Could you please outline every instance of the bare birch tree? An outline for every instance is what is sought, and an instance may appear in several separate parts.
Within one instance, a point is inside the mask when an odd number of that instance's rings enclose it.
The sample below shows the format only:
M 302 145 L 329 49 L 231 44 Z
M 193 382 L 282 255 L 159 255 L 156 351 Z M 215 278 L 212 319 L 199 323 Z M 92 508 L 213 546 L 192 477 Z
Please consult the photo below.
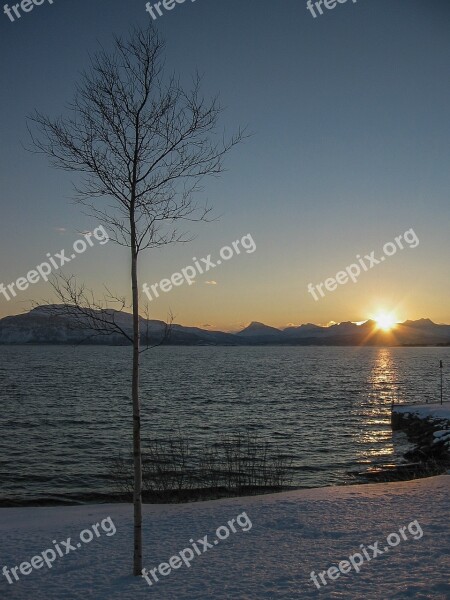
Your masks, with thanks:
M 188 92 L 175 76 L 166 74 L 163 59 L 164 43 L 153 27 L 144 30 L 134 29 L 126 40 L 115 36 L 113 49 L 110 53 L 102 49 L 91 59 L 89 69 L 82 74 L 73 99 L 64 116 L 52 118 L 36 111 L 30 118 L 30 132 L 35 150 L 48 156 L 54 167 L 81 173 L 81 183 L 76 183 L 76 198 L 90 215 L 100 220 L 107 228 L 112 240 L 130 249 L 131 290 L 133 325 L 132 344 L 133 348 L 132 379 L 134 482 L 134 575 L 140 575 L 142 570 L 142 470 L 139 380 L 140 352 L 138 259 L 142 251 L 177 242 L 187 241 L 185 234 L 177 229 L 180 221 L 206 220 L 210 209 L 198 205 L 193 199 L 204 176 L 219 175 L 223 169 L 223 156 L 245 136 L 241 130 L 227 140 L 216 132 L 221 110 L 217 97 L 207 101 L 200 93 L 200 76 L 195 76 Z

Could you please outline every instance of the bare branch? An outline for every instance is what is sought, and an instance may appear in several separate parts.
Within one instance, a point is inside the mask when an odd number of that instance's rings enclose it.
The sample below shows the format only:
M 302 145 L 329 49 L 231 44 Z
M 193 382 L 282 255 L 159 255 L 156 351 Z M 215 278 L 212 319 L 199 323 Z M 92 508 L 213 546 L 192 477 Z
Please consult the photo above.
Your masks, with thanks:
M 50 118 L 37 111 L 29 119 L 28 125 L 34 151 L 46 154 L 56 168 L 82 173 L 84 179 L 75 186 L 76 201 L 82 204 L 87 214 L 100 220 L 109 230 L 112 241 L 124 246 L 135 245 L 137 251 L 182 241 L 184 237 L 176 232 L 177 220 L 192 221 L 206 221 L 211 208 L 197 205 L 193 198 L 201 190 L 200 183 L 205 177 L 220 175 L 224 170 L 223 159 L 230 150 L 248 135 L 240 129 L 228 139 L 216 131 L 222 109 L 217 98 L 206 100 L 200 93 L 201 77 L 197 74 L 193 79 L 191 89 L 187 92 L 174 75 L 167 76 L 162 58 L 164 43 L 151 25 L 147 30 L 133 30 L 128 40 L 116 37 L 112 54 L 102 50 L 91 58 L 90 68 L 83 73 L 74 98 L 65 117 Z M 131 217 L 134 222 L 134 240 L 129 225 Z
M 150 322 L 148 302 L 145 307 L 146 323 L 146 347 L 140 350 L 140 354 L 141 354 L 149 350 L 162 345 L 168 341 L 172 330 L 172 326 L 174 318 L 172 312 L 170 311 L 166 322 L 164 322 L 164 329 L 163 334 L 160 341 L 152 345 L 149 344 L 150 337 L 149 332 L 149 324 Z
M 43 303 L 50 315 L 58 317 L 65 317 L 67 325 L 70 329 L 86 330 L 92 332 L 89 338 L 100 335 L 109 336 L 115 334 L 121 335 L 131 343 L 134 341 L 131 332 L 127 332 L 122 326 L 117 323 L 117 315 L 126 307 L 124 299 L 116 299 L 108 295 L 101 301 L 96 300 L 92 291 L 85 288 L 84 284 L 77 284 L 76 278 L 72 275 L 66 275 L 61 273 L 57 276 L 53 276 L 49 281 L 57 297 L 62 304 L 54 304 L 49 301 Z M 114 310 L 109 307 L 108 298 L 119 302 L 119 309 Z M 35 306 L 42 306 L 42 302 L 38 305 L 34 302 Z

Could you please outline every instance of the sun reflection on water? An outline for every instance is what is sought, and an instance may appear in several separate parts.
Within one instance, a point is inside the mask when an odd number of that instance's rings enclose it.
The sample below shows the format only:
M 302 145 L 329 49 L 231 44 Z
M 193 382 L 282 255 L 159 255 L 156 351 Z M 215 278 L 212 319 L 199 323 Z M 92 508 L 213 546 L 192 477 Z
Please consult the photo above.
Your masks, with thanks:
M 374 400 L 378 404 L 395 403 L 400 400 L 399 391 L 399 375 L 397 365 L 396 365 L 390 348 L 379 348 L 376 353 L 374 362 L 370 373 L 368 382 L 370 391 L 371 400 Z
M 373 363 L 367 377 L 367 397 L 361 406 L 361 415 L 363 422 L 362 428 L 356 435 L 356 444 L 358 460 L 361 464 L 391 463 L 397 457 L 399 450 L 394 446 L 390 418 L 391 404 L 399 402 L 403 398 L 401 378 L 392 350 L 388 348 L 379 348 L 374 351 Z

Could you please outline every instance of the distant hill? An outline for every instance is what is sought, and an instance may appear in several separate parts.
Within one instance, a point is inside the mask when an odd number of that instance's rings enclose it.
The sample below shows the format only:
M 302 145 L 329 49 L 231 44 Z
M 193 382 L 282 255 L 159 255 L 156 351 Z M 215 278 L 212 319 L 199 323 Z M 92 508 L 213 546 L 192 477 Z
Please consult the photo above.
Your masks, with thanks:
M 365 345 L 381 346 L 424 345 L 450 345 L 450 325 L 435 324 L 429 318 L 413 321 L 409 320 L 398 324 L 393 332 L 385 332 L 377 329 L 374 321 L 367 321 L 360 325 L 350 322 L 345 322 L 326 327 L 308 323 L 297 327 L 291 326 L 282 330 L 257 322 L 253 322 L 241 331 L 235 334 L 173 324 L 169 337 L 164 343 L 171 345 L 320 345 L 334 346 Z M 129 342 L 119 334 L 99 336 L 85 330 L 76 321 L 62 314 L 62 306 L 38 307 L 25 314 L 0 318 L 0 344 L 83 344 L 125 345 Z M 140 318 L 142 343 L 156 343 L 164 339 L 165 323 L 157 320 L 148 320 Z M 130 313 L 107 310 L 108 316 L 112 316 L 124 331 L 130 335 L 132 331 L 132 317 Z
M 279 336 L 283 332 L 278 329 L 264 324 L 259 322 L 253 322 L 243 330 L 236 335 L 243 337 L 255 337 L 266 337 Z

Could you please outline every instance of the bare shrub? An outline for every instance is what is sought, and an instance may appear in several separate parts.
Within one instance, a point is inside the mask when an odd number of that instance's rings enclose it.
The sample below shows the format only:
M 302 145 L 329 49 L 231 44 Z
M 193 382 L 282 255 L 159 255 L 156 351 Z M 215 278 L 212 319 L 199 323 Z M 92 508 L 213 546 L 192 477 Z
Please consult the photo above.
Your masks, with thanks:
M 143 461 L 143 490 L 148 496 L 164 499 L 172 495 L 176 500 L 197 495 L 204 496 L 206 491 L 211 495 L 239 495 L 281 489 L 290 483 L 290 474 L 291 460 L 281 453 L 277 447 L 262 439 L 257 434 L 241 433 L 221 437 L 212 444 L 206 442 L 193 452 L 189 439 L 180 432 L 166 439 L 149 440 L 144 444 Z M 121 456 L 114 459 L 110 473 L 118 488 L 127 492 L 133 487 L 126 475 L 129 471 L 130 460 Z

